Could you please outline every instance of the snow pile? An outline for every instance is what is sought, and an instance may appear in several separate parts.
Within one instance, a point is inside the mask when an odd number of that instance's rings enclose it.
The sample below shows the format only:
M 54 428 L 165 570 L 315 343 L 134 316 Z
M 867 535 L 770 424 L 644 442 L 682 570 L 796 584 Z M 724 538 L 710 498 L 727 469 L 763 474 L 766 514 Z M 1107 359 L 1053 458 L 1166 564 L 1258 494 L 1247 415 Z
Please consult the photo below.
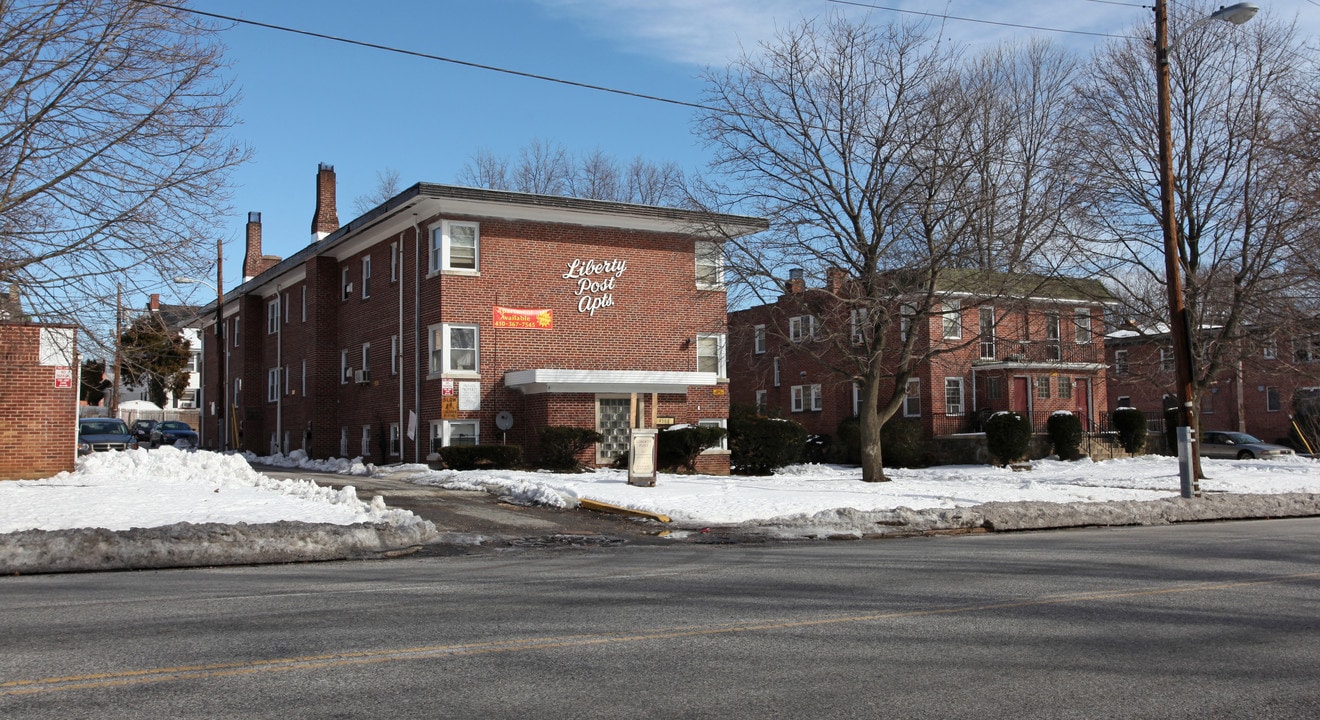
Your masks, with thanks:
M 360 455 L 351 459 L 333 458 L 318 460 L 309 458 L 303 450 L 295 450 L 286 455 L 279 453 L 268 456 L 259 456 L 246 450 L 241 455 L 249 462 L 275 467 L 304 469 L 315 472 L 361 476 L 371 476 L 377 472 L 376 465 L 365 463 Z

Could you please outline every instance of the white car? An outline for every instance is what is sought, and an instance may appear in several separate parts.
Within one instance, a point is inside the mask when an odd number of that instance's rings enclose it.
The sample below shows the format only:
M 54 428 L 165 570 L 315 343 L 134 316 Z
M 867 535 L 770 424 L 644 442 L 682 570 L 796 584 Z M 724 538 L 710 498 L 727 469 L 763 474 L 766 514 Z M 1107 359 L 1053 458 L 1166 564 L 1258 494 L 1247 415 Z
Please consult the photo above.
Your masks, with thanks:
M 1204 431 L 1199 446 L 1199 452 L 1201 456 L 1213 458 L 1246 459 L 1268 458 L 1295 455 L 1294 450 L 1284 446 L 1264 442 L 1253 436 L 1245 433 L 1226 431 Z

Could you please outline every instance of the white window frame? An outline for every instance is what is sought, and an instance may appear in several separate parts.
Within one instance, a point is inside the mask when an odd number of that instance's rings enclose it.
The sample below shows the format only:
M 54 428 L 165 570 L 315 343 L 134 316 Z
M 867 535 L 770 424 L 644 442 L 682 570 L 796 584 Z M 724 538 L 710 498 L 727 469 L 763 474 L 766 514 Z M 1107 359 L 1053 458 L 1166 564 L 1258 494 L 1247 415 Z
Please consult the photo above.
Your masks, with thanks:
M 367 424 L 362 426 L 360 440 L 360 444 L 361 456 L 364 458 L 370 457 L 371 453 L 370 437 L 371 433 L 371 425 Z
M 789 338 L 791 342 L 798 343 L 816 338 L 816 319 L 814 315 L 802 315 L 789 318 Z
M 364 342 L 361 347 L 361 365 L 360 369 L 365 372 L 370 370 L 370 342 Z
M 790 411 L 794 413 L 804 412 L 804 386 L 800 385 L 790 387 Z
M 1265 391 L 1266 395 L 1266 412 L 1281 412 L 1283 403 L 1281 394 L 1278 387 L 1274 386 L 1267 386 Z M 1270 401 L 1273 397 L 1273 403 Z
M 921 413 L 920 382 L 920 378 L 909 378 L 906 384 L 906 394 L 903 405 L 903 417 L 920 417 Z
M 768 391 L 763 389 L 755 390 L 754 399 L 754 403 L 758 413 L 763 413 L 768 407 L 767 401 Z
M 277 296 L 269 301 L 267 307 L 268 335 L 273 335 L 279 332 L 280 302 L 279 297 Z
M 695 284 L 698 289 L 724 289 L 724 260 L 722 246 L 717 242 L 706 240 L 696 240 L 694 247 Z
M 766 331 L 766 326 L 762 324 L 753 326 L 754 340 L 754 346 L 753 350 L 754 354 L 764 354 L 766 351 L 767 340 Z
M 362 259 L 361 295 L 362 299 L 368 299 L 370 296 L 370 288 L 369 288 L 372 271 L 371 255 L 364 255 Z
M 341 278 L 341 301 L 347 301 L 352 296 L 353 286 L 350 277 L 350 269 L 346 267 L 342 269 Z
M 282 299 L 283 320 L 285 324 L 289 324 L 290 306 L 290 296 L 289 292 L 285 292 Z
M 346 349 L 341 349 L 341 367 L 340 374 L 341 384 L 347 384 L 351 375 L 351 367 L 349 364 L 349 351 Z
M 1128 350 L 1124 349 L 1116 349 L 1114 357 L 1114 369 L 1115 375 L 1127 375 L 1129 371 Z
M 402 448 L 402 439 L 400 423 L 391 423 L 389 426 L 389 440 L 388 455 L 394 457 L 400 456 Z
M 480 270 L 480 223 L 468 221 L 444 220 L 431 228 L 430 261 L 430 273 L 446 272 L 478 274 Z M 456 228 L 471 228 L 473 232 L 473 268 L 454 267 L 452 261 L 452 231 Z
M 964 378 L 960 377 L 945 377 L 945 416 L 958 416 L 965 415 L 965 389 Z M 956 400 L 950 403 L 950 391 L 956 390 Z
M 1271 360 L 1277 359 L 1277 341 L 1272 338 L 1265 341 L 1262 347 L 1262 354 L 1264 359 Z
M 480 445 L 480 421 L 475 419 L 462 419 L 458 420 L 441 420 L 441 434 L 442 446 L 447 447 L 453 445 L 454 432 L 455 426 L 466 426 L 471 425 L 473 432 L 473 441 L 470 445 Z
M 1046 347 L 1046 360 L 1061 360 L 1062 356 L 1061 345 L 1061 319 L 1059 311 L 1052 310 L 1044 312 L 1044 331 Z
M 811 411 L 818 412 L 823 410 L 823 401 L 822 386 L 818 384 L 807 385 Z
M 348 426 L 341 426 L 340 443 L 340 452 L 339 450 L 340 457 L 346 458 L 348 454 Z
M 942 302 L 941 316 L 942 338 L 948 340 L 962 340 L 962 333 L 961 300 L 946 300 Z
M 1175 364 L 1175 357 L 1171 348 L 1160 347 L 1159 368 L 1161 372 L 1172 372 Z
M 277 367 L 268 369 L 268 387 L 267 402 L 277 402 L 279 399 L 280 375 L 281 369 Z
M 697 420 L 697 426 L 718 427 L 722 429 L 727 429 L 727 419 L 721 418 L 707 418 Z M 701 454 L 716 454 L 728 451 L 728 437 L 727 430 L 725 434 L 721 439 L 718 445 L 703 450 Z
M 396 334 L 391 336 L 390 365 L 390 375 L 398 375 L 399 353 L 399 336 Z
M 240 316 L 235 316 L 233 320 L 233 347 L 240 347 Z
M 442 324 L 430 326 L 430 355 L 431 359 L 430 374 L 435 375 L 459 376 L 476 378 L 480 376 L 480 329 L 478 325 L 470 324 L 442 323 Z M 452 355 L 451 340 L 452 330 L 472 330 L 474 345 L 474 368 L 470 370 L 452 370 L 453 359 Z M 441 345 L 438 354 L 435 344 L 438 337 Z M 437 356 L 440 363 L 438 369 L 436 365 Z
M 710 362 L 712 345 L 714 350 L 715 372 L 718 378 L 727 378 L 726 355 L 726 335 L 722 333 L 698 333 L 696 339 L 696 366 L 699 371 L 709 372 L 709 370 L 702 370 L 703 358 L 708 366 Z
M 904 304 L 900 306 L 900 341 L 905 343 L 909 337 L 916 314 L 917 310 L 915 306 L 908 304 Z
M 781 387 L 782 379 L 782 367 L 781 358 L 777 356 L 772 359 L 772 387 Z
M 1082 307 L 1074 308 L 1075 336 L 1075 342 L 1078 344 L 1091 344 L 1092 340 L 1092 317 L 1090 308 Z
M 994 308 L 990 306 L 984 306 L 978 309 L 979 358 L 984 359 L 995 359 L 997 355 L 997 325 Z
M 307 296 L 307 289 L 305 285 L 301 289 L 301 322 L 305 323 L 307 318 L 307 304 L 306 300 Z
M 400 255 L 398 242 L 394 242 L 390 244 L 390 282 L 396 282 L 399 278 Z
M 281 390 L 283 395 L 289 395 L 291 388 L 291 366 L 285 363 L 283 370 L 283 377 Z
M 850 313 L 850 327 L 851 331 L 850 335 L 852 344 L 857 345 L 863 344 L 867 338 L 868 325 L 866 322 L 868 315 L 866 308 L 853 308 Z

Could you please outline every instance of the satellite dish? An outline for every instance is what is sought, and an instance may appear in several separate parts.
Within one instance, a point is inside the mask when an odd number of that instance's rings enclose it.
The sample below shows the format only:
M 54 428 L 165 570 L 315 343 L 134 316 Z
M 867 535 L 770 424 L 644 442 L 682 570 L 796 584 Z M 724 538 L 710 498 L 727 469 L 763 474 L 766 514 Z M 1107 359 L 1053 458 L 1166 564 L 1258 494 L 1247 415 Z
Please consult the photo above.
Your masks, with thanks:
M 506 431 L 513 427 L 514 419 L 511 413 L 507 411 L 501 411 L 496 415 L 495 422 L 496 426 L 499 430 Z

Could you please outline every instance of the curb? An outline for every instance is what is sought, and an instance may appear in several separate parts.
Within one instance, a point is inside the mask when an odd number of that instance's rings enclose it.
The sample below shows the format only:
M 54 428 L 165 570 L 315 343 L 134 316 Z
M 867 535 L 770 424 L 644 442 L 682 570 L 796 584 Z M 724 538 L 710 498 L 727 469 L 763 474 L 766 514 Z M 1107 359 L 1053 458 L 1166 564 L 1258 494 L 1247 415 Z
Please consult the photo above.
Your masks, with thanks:
M 578 506 L 583 509 L 618 514 L 635 517 L 641 517 L 655 520 L 662 523 L 671 523 L 671 518 L 666 515 L 623 507 L 588 499 L 578 499 Z

